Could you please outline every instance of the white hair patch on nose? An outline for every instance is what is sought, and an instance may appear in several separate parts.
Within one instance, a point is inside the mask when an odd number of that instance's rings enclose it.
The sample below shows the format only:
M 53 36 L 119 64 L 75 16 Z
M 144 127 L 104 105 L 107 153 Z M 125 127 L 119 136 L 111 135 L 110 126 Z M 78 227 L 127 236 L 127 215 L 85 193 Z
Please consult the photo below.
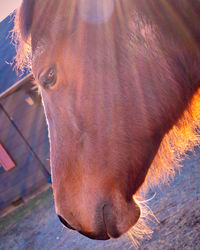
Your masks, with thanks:
M 114 8 L 114 1 L 112 0 L 79 0 L 79 12 L 82 19 L 87 22 L 93 24 L 100 24 L 108 21 L 112 15 Z

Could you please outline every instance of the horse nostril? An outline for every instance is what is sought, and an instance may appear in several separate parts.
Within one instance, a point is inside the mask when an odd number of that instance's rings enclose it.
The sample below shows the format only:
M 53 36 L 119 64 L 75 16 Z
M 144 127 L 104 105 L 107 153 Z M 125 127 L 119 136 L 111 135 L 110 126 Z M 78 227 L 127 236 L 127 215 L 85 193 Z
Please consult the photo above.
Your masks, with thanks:
M 67 223 L 65 219 L 64 219 L 59 215 L 57 215 L 62 224 L 66 227 L 70 229 L 75 230 L 74 228 Z

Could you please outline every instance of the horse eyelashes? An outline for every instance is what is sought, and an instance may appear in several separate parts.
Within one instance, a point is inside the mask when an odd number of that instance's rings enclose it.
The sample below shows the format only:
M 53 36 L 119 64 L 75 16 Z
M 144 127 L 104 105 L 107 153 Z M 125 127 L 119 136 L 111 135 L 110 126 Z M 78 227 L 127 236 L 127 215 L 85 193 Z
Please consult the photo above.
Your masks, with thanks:
M 47 89 L 53 86 L 54 85 L 55 85 L 57 79 L 56 74 L 56 67 L 55 65 L 51 67 L 47 70 L 47 71 L 42 77 L 41 75 L 40 81 L 42 85 L 45 89 Z

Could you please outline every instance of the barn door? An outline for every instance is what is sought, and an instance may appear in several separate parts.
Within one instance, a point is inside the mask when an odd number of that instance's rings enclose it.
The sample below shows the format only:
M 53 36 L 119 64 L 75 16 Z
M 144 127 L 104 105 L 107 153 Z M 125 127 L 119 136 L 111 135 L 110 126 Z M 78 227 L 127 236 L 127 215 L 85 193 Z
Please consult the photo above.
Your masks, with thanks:
M 44 133 L 42 135 L 42 128 L 44 117 L 33 117 L 33 114 L 39 114 L 39 110 L 38 106 L 33 108 L 33 106 L 26 102 L 27 94 L 25 89 L 20 89 L 1 101 L 0 108 L 0 154 L 2 148 L 2 153 L 0 157 L 1 162 L 1 156 L 9 161 L 9 158 L 5 158 L 7 154 L 13 162 L 14 166 L 10 167 L 9 171 L 6 171 L 5 166 L 0 166 L 0 208 L 1 208 L 31 192 L 36 189 L 44 183 L 46 183 L 49 177 L 48 164 L 49 166 L 48 157 L 48 148 L 43 146 Z M 40 150 L 41 147 L 46 149 L 44 151 Z M 47 140 L 46 144 L 48 144 Z M 11 164 L 11 162 L 7 165 Z

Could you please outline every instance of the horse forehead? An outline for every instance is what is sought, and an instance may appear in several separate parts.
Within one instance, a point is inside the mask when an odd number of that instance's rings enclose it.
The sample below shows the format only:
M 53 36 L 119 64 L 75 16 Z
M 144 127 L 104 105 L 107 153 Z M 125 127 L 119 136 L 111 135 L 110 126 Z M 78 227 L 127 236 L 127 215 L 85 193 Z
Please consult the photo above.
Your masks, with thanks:
M 32 35 L 34 37 L 33 41 L 35 41 L 37 46 L 33 49 L 36 56 L 42 52 L 48 44 L 50 36 L 55 37 L 60 34 L 65 34 L 69 38 L 73 32 L 78 30 L 81 22 L 85 22 L 85 25 L 94 24 L 102 24 L 107 22 L 111 17 L 114 11 L 114 0 L 100 0 L 102 1 L 94 0 L 76 0 L 74 5 L 68 3 L 64 4 L 63 0 L 56 9 L 53 1 L 49 7 L 46 1 L 43 3 L 39 0 L 37 3 L 35 14 L 35 22 L 36 26 Z M 42 16 L 39 10 L 42 9 L 47 11 Z M 47 25 L 51 27 L 51 29 L 46 29 Z M 40 38 L 38 40 L 38 33 Z M 45 30 L 45 32 L 42 31 Z M 49 32 L 46 31 L 49 30 Z
M 38 20 L 38 16 L 42 20 L 38 24 L 40 25 L 43 19 L 48 19 L 48 24 L 55 21 L 59 24 L 61 19 L 62 19 L 68 22 L 72 25 L 73 21 L 76 20 L 76 22 L 81 20 L 89 24 L 99 24 L 107 22 L 111 17 L 114 12 L 116 3 L 115 4 L 115 0 L 84 0 L 66 1 L 60 0 L 58 4 L 55 0 L 50 2 L 42 0 L 38 0 L 36 3 L 36 9 L 35 14 Z M 42 14 L 41 12 L 42 9 Z
M 114 8 L 114 1 L 112 0 L 100 0 L 102 1 L 96 0 L 79 0 L 78 2 L 78 6 L 80 18 L 89 23 L 98 24 L 103 23 L 109 20 L 112 15 Z

